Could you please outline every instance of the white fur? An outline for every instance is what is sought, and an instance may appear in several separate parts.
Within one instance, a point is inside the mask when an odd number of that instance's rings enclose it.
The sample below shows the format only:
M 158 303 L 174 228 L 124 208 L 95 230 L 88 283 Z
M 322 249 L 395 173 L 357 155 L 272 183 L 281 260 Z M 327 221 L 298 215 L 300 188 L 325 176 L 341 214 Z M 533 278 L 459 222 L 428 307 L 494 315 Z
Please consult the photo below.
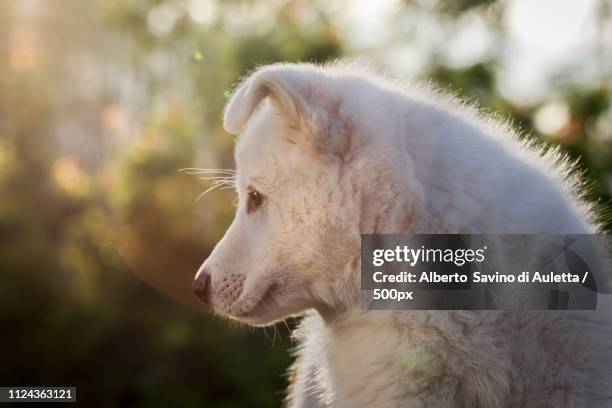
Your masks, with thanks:
M 212 276 L 212 303 L 219 312 L 250 324 L 268 324 L 294 314 L 307 314 L 296 335 L 300 342 L 289 399 L 290 406 L 385 407 L 574 407 L 612 406 L 612 379 L 610 367 L 612 335 L 607 314 L 595 312 L 499 312 L 443 311 L 363 312 L 359 306 L 359 235 L 367 233 L 593 233 L 596 229 L 575 190 L 575 183 L 567 180 L 571 168 L 553 154 L 543 155 L 519 140 L 511 130 L 448 97 L 419 84 L 402 84 L 386 80 L 366 69 L 344 64 L 324 66 L 283 64 L 262 67 L 245 80 L 229 102 L 225 114 L 225 129 L 241 136 L 236 147 L 238 206 L 235 220 L 202 268 Z M 249 188 L 264 194 L 263 205 L 248 215 L 246 210 Z

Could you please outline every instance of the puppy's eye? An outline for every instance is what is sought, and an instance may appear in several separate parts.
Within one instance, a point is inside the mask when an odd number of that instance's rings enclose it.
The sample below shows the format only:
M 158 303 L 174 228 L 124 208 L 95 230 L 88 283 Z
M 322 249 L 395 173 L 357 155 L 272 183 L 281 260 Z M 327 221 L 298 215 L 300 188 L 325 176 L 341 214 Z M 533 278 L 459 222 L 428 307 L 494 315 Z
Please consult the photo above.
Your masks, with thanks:
M 256 190 L 249 188 L 248 194 L 247 207 L 247 214 L 249 214 L 256 210 L 260 207 L 263 202 L 264 198 L 263 195 Z

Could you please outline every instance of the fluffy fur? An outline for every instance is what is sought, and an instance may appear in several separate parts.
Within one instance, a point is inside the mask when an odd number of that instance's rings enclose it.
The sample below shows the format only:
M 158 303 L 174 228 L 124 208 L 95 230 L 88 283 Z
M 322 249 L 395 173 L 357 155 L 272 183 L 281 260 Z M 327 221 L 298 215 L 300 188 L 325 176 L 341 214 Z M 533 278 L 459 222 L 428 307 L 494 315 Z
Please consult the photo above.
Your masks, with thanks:
M 421 85 L 389 81 L 365 69 L 343 63 L 325 66 L 283 64 L 262 67 L 243 81 L 227 105 L 224 121 L 228 133 L 241 134 L 236 147 L 238 206 L 236 218 L 195 279 L 210 276 L 210 301 L 218 312 L 250 324 L 265 325 L 295 314 L 306 315 L 295 336 L 299 341 L 288 402 L 291 407 L 612 407 L 612 333 L 606 312 L 360 311 L 359 303 L 360 233 L 594 233 L 596 229 L 569 176 L 571 168 L 553 152 L 544 155 L 522 142 L 511 129 L 442 94 Z M 256 191 L 264 198 L 255 210 L 248 210 L 249 192 Z

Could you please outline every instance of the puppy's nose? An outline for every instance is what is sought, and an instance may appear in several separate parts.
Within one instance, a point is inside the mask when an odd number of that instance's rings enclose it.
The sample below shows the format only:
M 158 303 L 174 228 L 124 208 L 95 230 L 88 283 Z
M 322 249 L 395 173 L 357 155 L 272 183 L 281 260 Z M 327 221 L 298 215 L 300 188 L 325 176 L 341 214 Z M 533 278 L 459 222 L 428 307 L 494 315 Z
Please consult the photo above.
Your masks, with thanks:
M 194 293 L 198 298 L 207 303 L 210 303 L 211 299 L 211 288 L 210 275 L 207 270 L 202 270 L 194 280 L 192 284 L 192 289 Z

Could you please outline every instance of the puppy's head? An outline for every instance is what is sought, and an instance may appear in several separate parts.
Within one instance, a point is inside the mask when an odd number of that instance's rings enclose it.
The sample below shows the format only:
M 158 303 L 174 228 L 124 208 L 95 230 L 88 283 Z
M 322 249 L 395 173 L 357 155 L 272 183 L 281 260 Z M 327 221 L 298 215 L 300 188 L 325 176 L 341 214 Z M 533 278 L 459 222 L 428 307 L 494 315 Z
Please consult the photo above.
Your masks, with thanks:
M 321 312 L 335 311 L 357 302 L 359 294 L 358 275 L 363 196 L 365 189 L 358 188 L 353 178 L 365 165 L 354 159 L 355 130 L 334 82 L 323 69 L 290 65 L 278 65 L 261 68 L 242 83 L 226 106 L 224 124 L 228 133 L 241 134 L 236 147 L 238 206 L 234 221 L 195 277 L 194 290 L 198 296 L 209 303 L 220 313 L 254 325 L 267 324 L 313 307 Z

